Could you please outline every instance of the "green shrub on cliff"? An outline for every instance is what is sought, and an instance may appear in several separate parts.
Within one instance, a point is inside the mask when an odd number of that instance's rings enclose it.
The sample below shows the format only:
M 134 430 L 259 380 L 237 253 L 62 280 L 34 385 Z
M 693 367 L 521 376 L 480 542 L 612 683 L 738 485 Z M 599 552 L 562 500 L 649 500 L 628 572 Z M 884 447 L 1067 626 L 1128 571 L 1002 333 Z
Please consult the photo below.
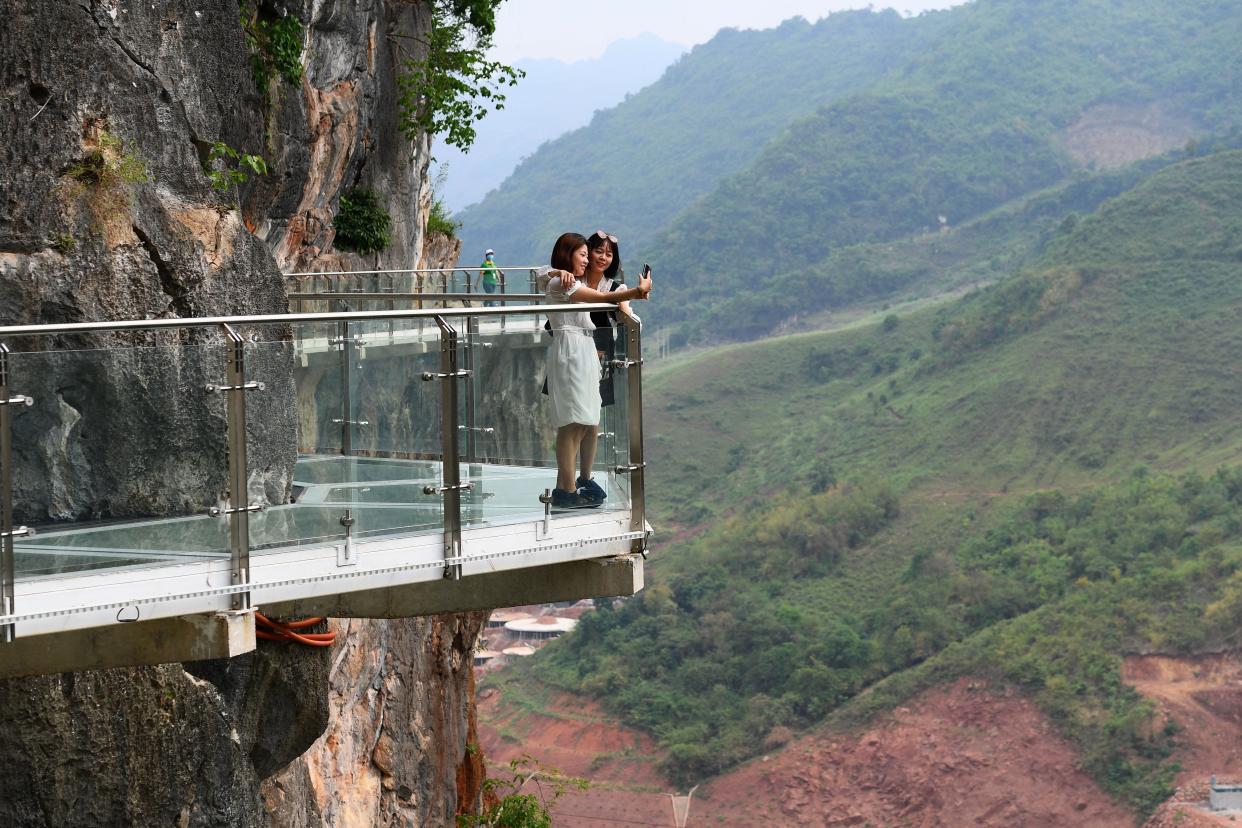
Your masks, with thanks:
M 481 813 L 460 815 L 457 819 L 458 828 L 552 828 L 550 807 L 570 790 L 584 791 L 590 787 L 586 779 L 565 776 L 555 769 L 545 767 L 527 754 L 510 761 L 508 778 L 490 777 L 484 781 L 484 806 Z
M 274 77 L 280 76 L 286 83 L 295 86 L 299 84 L 303 73 L 301 58 L 303 49 L 304 29 L 299 19 L 291 13 L 274 18 L 255 4 L 253 0 L 240 0 L 240 18 L 247 45 L 251 54 L 251 65 L 254 81 L 260 91 L 266 91 Z
M 80 198 L 85 202 L 94 230 L 107 235 L 109 227 L 125 226 L 133 203 L 136 185 L 154 181 L 143 159 L 133 148 L 126 149 L 124 141 L 120 137 L 104 128 L 101 122 L 92 127 L 85 141 L 87 147 L 81 157 L 64 170 L 61 185 L 65 194 L 75 199 Z M 57 246 L 63 253 L 67 252 L 63 238 Z
M 391 216 L 380 204 L 378 197 L 372 190 L 356 189 L 340 196 L 340 208 L 333 223 L 336 230 L 335 243 L 340 247 L 362 253 L 379 252 L 387 248 L 391 240 Z
M 237 187 L 246 182 L 253 175 L 266 175 L 270 171 L 262 156 L 239 152 L 220 140 L 211 145 L 206 161 L 203 165 L 203 170 L 216 191 L 226 191 L 233 187 Z
M 439 233 L 451 238 L 455 237 L 461 223 L 454 221 L 441 199 L 433 197 L 427 223 L 427 229 L 429 233 Z

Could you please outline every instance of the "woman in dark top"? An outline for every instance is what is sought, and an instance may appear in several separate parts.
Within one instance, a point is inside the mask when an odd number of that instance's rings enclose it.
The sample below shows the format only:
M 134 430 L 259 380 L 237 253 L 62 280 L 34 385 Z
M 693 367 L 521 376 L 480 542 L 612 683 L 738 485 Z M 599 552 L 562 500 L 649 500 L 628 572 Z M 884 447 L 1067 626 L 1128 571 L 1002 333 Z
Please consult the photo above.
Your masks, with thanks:
M 552 506 L 559 508 L 580 508 L 600 505 L 606 496 L 605 490 L 591 478 L 602 402 L 598 383 L 600 364 L 595 339 L 596 327 L 588 312 L 555 314 L 551 321 L 553 336 L 548 352 L 548 388 L 553 416 L 557 426 L 556 451 L 558 471 L 557 486 L 552 492 Z M 587 240 L 575 233 L 565 233 L 558 239 L 553 251 L 545 292 L 550 303 L 559 305 L 573 302 L 621 304 L 633 299 L 647 299 L 652 285 L 649 274 L 640 278 L 638 287 L 609 289 L 614 284 L 603 276 L 615 257 L 614 247 L 607 246 L 604 253 L 591 254 Z M 592 280 L 592 257 L 600 265 Z M 574 474 L 579 468 L 582 472 L 575 481 Z M 575 462 L 581 456 L 581 465 Z
M 623 280 L 618 239 L 602 230 L 598 230 L 587 238 L 588 266 L 582 280 L 587 287 L 601 293 L 628 290 Z M 613 370 L 612 361 L 617 358 L 617 345 L 615 328 L 618 312 L 636 320 L 628 301 L 619 303 L 617 312 L 597 311 L 590 314 L 595 327 L 593 336 L 597 353 L 603 365 L 603 372 L 600 384 L 601 404 L 606 407 L 614 404 Z M 607 497 L 604 490 L 591 476 L 577 479 L 578 490 L 595 502 L 601 502 Z M 586 436 L 585 441 L 598 440 L 598 425 Z

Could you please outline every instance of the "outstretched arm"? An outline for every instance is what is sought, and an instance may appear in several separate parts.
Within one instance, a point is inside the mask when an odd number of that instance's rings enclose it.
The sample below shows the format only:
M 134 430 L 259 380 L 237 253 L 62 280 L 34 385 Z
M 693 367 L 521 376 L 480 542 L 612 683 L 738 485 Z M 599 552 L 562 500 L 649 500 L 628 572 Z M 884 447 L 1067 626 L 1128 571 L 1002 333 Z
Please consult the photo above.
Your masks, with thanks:
M 622 290 L 603 292 L 592 289 L 566 272 L 560 271 L 551 271 L 555 278 L 560 279 L 567 296 L 571 302 L 620 304 L 634 300 L 643 300 L 648 298 L 652 288 L 652 280 L 649 275 L 641 277 L 638 286 Z

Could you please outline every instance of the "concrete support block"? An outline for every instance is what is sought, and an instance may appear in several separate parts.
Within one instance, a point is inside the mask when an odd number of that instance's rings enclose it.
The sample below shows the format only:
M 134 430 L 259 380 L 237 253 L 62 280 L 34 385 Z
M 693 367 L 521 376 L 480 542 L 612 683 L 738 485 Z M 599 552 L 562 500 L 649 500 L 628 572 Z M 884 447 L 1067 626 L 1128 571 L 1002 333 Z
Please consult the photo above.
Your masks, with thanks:
M 460 611 L 476 610 L 602 597 L 629 596 L 643 588 L 643 558 L 632 556 L 584 560 L 470 576 L 463 579 L 416 583 L 273 604 L 259 607 L 266 616 L 295 617 L 320 616 L 366 618 L 404 618 Z
M 109 626 L 19 638 L 9 644 L 0 643 L 0 679 L 77 671 L 151 665 L 233 657 L 255 650 L 256 644 L 254 616 L 252 611 L 197 615 L 129 623 L 117 623 Z

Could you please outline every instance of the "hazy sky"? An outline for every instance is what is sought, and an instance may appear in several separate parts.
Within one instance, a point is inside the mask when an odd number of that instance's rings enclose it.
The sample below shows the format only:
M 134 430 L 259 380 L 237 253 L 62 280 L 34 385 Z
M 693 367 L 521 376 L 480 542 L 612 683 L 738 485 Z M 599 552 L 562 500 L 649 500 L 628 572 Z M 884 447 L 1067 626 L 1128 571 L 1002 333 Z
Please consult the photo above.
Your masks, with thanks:
M 707 41 L 721 28 L 769 28 L 799 14 L 812 22 L 836 10 L 867 7 L 869 3 L 850 0 L 587 0 L 508 0 L 499 8 L 495 58 L 508 62 L 529 58 L 554 58 L 571 61 L 599 56 L 611 41 L 647 32 L 688 47 Z M 890 6 L 906 13 L 955 6 L 963 0 L 895 0 L 873 4 L 876 9 Z

